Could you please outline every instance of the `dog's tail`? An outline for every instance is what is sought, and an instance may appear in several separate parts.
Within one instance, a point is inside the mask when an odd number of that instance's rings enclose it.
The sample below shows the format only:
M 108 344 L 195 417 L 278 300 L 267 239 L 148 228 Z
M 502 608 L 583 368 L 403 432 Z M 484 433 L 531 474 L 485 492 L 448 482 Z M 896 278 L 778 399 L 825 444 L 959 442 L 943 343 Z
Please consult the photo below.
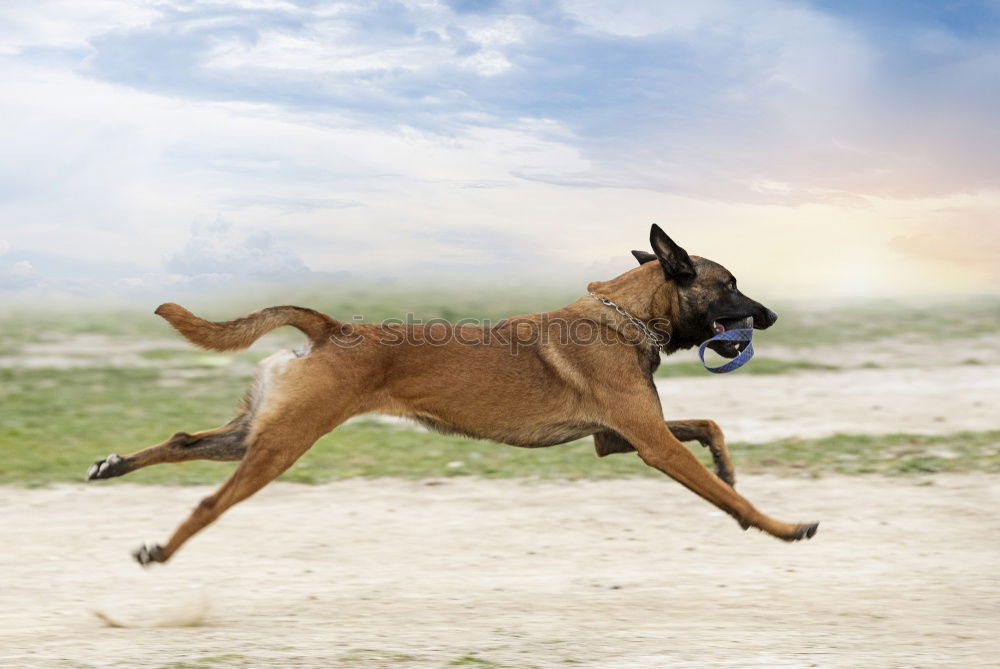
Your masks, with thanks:
M 163 303 L 153 313 L 164 318 L 181 334 L 194 344 L 206 349 L 221 352 L 245 349 L 266 333 L 280 326 L 290 325 L 300 330 L 315 344 L 327 339 L 341 322 L 311 309 L 294 306 L 279 306 L 267 308 L 230 321 L 218 322 L 204 320 L 181 306 L 173 303 Z

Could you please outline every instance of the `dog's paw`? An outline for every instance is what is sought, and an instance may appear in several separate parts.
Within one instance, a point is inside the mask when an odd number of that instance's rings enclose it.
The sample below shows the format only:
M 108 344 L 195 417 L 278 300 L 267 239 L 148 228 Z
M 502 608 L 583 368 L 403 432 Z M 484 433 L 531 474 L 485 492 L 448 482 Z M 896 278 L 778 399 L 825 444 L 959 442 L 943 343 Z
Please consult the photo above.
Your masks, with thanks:
M 786 540 L 790 541 L 798 541 L 804 539 L 811 539 L 816 534 L 819 524 L 817 521 L 812 523 L 804 523 L 797 526 L 793 535 Z
M 160 562 L 164 561 L 164 549 L 158 544 L 144 544 L 131 553 L 132 555 L 141 566 L 145 567 L 154 562 Z
M 116 454 L 111 454 L 103 459 L 95 461 L 88 470 L 86 480 L 104 479 L 119 476 L 126 473 L 124 465 L 124 458 Z

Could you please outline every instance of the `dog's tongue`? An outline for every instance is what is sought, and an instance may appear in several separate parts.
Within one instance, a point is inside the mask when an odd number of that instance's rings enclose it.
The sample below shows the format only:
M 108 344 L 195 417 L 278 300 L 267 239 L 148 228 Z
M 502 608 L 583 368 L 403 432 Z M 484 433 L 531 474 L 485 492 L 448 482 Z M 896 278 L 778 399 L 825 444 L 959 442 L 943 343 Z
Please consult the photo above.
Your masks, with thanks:
M 713 328 L 717 334 L 720 334 L 728 329 L 730 330 L 735 329 L 753 329 L 753 316 L 748 316 L 743 319 L 733 321 L 727 326 L 719 321 L 715 321 L 713 324 Z

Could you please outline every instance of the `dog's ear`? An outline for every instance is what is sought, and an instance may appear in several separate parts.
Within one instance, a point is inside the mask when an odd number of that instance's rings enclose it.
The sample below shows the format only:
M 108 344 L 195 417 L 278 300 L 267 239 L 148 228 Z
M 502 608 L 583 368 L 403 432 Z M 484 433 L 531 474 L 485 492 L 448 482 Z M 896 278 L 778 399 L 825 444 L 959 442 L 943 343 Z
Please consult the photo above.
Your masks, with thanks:
M 693 264 L 687 252 L 679 246 L 657 225 L 653 224 L 651 228 L 650 243 L 656 257 L 660 262 L 666 278 L 681 283 L 694 279 L 696 272 Z
M 655 254 L 644 251 L 638 250 L 632 250 L 631 252 L 640 265 L 644 264 L 644 263 L 656 260 L 657 258 Z

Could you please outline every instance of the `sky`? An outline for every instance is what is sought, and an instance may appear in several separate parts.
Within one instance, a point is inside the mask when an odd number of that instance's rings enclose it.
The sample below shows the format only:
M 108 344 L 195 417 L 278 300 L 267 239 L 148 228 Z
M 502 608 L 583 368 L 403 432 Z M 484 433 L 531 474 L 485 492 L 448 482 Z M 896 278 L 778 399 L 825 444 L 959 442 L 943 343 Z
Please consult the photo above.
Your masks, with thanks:
M 650 223 L 658 223 L 687 251 L 725 263 L 754 297 L 870 297 L 1000 293 L 1000 2 L 993 0 L 644 1 L 572 0 L 87 0 L 6 0 L 0 7 L 0 295 L 32 294 L 172 296 L 176 292 L 239 288 L 242 283 L 365 279 L 502 285 L 513 278 L 570 286 L 610 277 L 630 267 L 629 249 L 647 249 Z

